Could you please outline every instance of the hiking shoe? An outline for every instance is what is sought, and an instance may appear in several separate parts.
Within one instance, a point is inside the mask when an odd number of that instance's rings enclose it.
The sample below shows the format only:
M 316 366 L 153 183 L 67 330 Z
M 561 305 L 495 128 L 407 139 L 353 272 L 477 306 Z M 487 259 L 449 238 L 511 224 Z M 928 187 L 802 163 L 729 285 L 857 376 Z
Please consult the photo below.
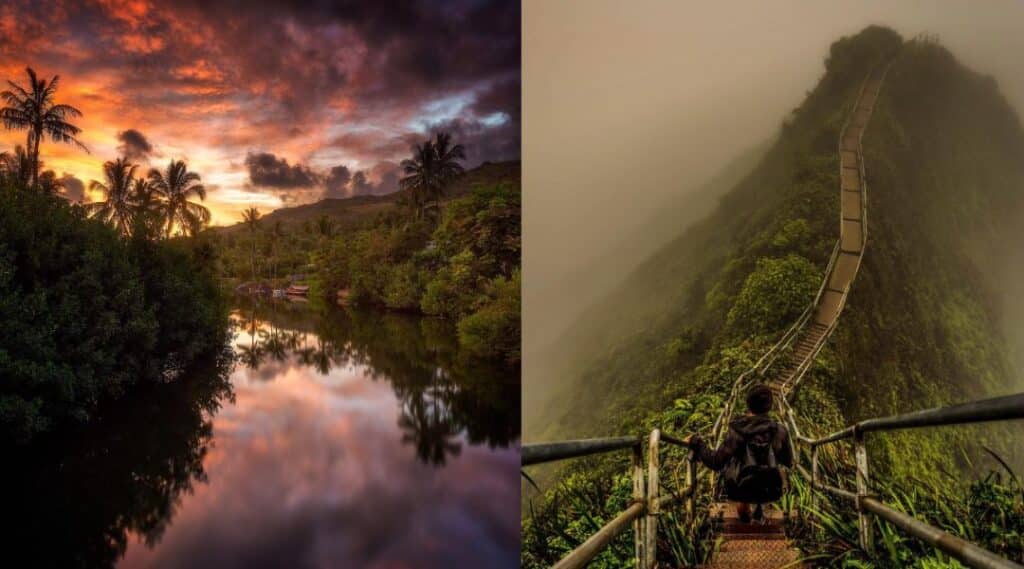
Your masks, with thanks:
M 759 503 L 755 509 L 753 513 L 753 521 L 760 523 L 764 523 L 766 520 L 762 507 Z

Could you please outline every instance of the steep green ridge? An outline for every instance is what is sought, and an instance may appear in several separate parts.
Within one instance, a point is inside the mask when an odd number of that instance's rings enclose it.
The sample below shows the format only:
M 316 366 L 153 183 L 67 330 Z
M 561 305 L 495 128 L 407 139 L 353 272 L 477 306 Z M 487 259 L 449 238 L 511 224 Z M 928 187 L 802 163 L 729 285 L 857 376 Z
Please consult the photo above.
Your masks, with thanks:
M 840 384 L 852 387 L 903 386 L 915 397 L 932 388 L 925 401 L 905 401 L 911 406 L 993 392 L 1009 385 L 1010 372 L 998 323 L 999 283 L 987 278 L 1001 243 L 1012 238 L 1024 183 L 1024 132 L 992 80 L 969 71 L 937 43 L 909 42 L 894 63 L 864 143 L 869 182 L 869 244 L 864 266 L 830 348 L 842 370 Z M 755 171 L 726 196 L 715 213 L 659 251 L 576 327 L 576 337 L 565 341 L 575 382 L 566 390 L 594 400 L 575 405 L 560 417 L 556 400 L 536 433 L 589 435 L 620 430 L 634 409 L 651 410 L 684 388 L 697 365 L 717 362 L 723 349 L 759 334 L 771 337 L 786 327 L 808 293 L 807 282 L 780 283 L 775 296 L 801 289 L 801 296 L 773 309 L 766 294 L 755 295 L 758 277 L 800 258 L 814 264 L 813 280 L 818 280 L 837 233 L 838 195 L 837 134 L 868 67 L 899 38 L 886 29 L 870 28 L 856 36 L 838 41 L 832 48 L 822 80 L 784 125 L 780 138 Z M 852 419 L 892 410 L 892 392 L 860 388 L 855 392 L 836 392 Z M 759 301 L 771 313 L 760 323 L 744 313 L 744 303 Z M 603 408 L 622 420 L 609 423 Z
M 863 143 L 868 176 L 868 244 L 864 263 L 838 330 L 821 355 L 796 404 L 822 429 L 872 416 L 1008 391 L 1013 375 L 999 321 L 1000 282 L 995 281 L 997 250 L 1013 235 L 1024 182 L 1024 133 L 1017 117 L 992 80 L 964 68 L 943 46 L 926 41 L 903 42 L 894 32 L 875 26 L 831 46 L 821 81 L 782 127 L 779 139 L 756 170 L 726 195 L 716 213 L 675 239 L 629 278 L 623 288 L 584 318 L 564 345 L 566 386 L 544 412 L 545 419 L 527 426 L 527 441 L 636 431 L 653 414 L 697 393 L 721 393 L 741 369 L 785 329 L 813 294 L 838 231 L 838 133 L 867 70 L 887 53 L 899 49 Z M 871 454 L 883 470 L 904 468 L 894 457 L 910 452 L 941 464 L 959 453 L 945 443 L 965 437 L 944 432 L 943 445 L 918 434 L 892 437 Z
M 1003 245 L 1018 235 L 1024 181 L 1024 129 L 993 81 L 966 68 L 934 41 L 904 41 L 890 29 L 871 27 L 832 45 L 821 81 L 784 123 L 778 141 L 755 170 L 724 197 L 716 212 L 662 249 L 628 279 L 619 291 L 595 308 L 557 348 L 566 354 L 559 394 L 527 427 L 527 442 L 641 432 L 655 425 L 682 433 L 710 424 L 730 383 L 782 333 L 813 296 L 838 232 L 838 132 L 870 67 L 896 54 L 863 142 L 868 178 L 868 243 L 865 259 L 837 330 L 799 391 L 794 404 L 806 429 L 815 434 L 863 418 L 1008 392 L 1014 376 L 1000 322 L 1000 295 L 1015 288 L 997 280 Z M 935 482 L 981 455 L 981 442 L 1007 451 L 1006 427 L 987 429 L 949 429 L 876 438 L 870 448 L 873 469 L 877 474 Z M 579 462 L 569 467 L 561 489 L 534 499 L 537 516 L 524 530 L 524 565 L 542 562 L 560 546 L 571 547 L 580 518 L 563 528 L 560 521 L 584 515 L 570 507 L 568 517 L 551 516 L 554 504 L 590 494 L 613 506 L 621 484 L 600 480 L 625 471 L 621 456 Z M 559 541 L 543 537 L 560 531 Z

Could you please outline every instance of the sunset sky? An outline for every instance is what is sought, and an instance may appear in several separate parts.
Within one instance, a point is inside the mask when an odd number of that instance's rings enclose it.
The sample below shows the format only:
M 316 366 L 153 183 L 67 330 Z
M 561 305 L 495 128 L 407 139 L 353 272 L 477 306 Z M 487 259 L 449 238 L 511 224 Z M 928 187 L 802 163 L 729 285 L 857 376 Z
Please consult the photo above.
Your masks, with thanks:
M 0 78 L 27 86 L 26 65 L 43 77 L 61 76 L 57 101 L 77 106 L 85 115 L 75 121 L 90 152 L 46 141 L 40 151 L 44 166 L 67 178 L 71 193 L 101 176 L 102 162 L 125 154 L 146 167 L 163 167 L 171 159 L 186 159 L 207 185 L 214 224 L 233 224 L 241 210 L 254 205 L 263 211 L 327 197 L 394 191 L 398 181 L 397 162 L 408 156 L 410 145 L 437 130 L 446 130 L 467 147 L 467 165 L 520 158 L 520 3 L 479 0 L 437 2 L 296 0 L 291 2 L 212 0 L 128 1 L 17 0 L 0 3 Z M 25 132 L 0 130 L 0 151 L 25 143 Z M 101 198 L 86 191 L 85 200 Z

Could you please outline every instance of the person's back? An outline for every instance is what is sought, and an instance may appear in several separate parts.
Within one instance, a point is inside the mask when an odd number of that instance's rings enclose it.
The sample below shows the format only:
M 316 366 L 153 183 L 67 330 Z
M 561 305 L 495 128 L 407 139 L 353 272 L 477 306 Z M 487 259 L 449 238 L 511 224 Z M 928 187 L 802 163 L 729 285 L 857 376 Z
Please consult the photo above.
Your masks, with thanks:
M 726 493 L 730 500 L 738 502 L 737 510 L 741 518 L 749 518 L 749 503 L 758 504 L 757 515 L 760 511 L 760 505 L 778 500 L 782 496 L 783 482 L 780 466 L 792 467 L 792 452 L 788 431 L 783 425 L 771 419 L 768 414 L 772 406 L 772 393 L 767 386 L 761 385 L 752 389 L 747 396 L 748 414 L 735 418 L 730 422 L 729 430 L 721 447 L 712 450 L 701 437 L 695 435 L 689 439 L 691 448 L 696 451 L 698 459 L 708 467 L 717 471 L 724 470 L 723 477 Z

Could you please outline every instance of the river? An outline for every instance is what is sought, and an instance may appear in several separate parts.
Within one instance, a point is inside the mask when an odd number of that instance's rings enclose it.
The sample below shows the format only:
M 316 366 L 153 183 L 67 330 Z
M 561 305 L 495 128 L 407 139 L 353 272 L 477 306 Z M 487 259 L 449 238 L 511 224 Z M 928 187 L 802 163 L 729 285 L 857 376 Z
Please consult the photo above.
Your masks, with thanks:
M 82 429 L 52 437 L 17 459 L 23 467 L 8 484 L 22 486 L 12 510 L 21 527 L 12 535 L 37 553 L 42 565 L 137 568 L 218 567 L 518 567 L 519 557 L 519 371 L 460 358 L 452 327 L 442 321 L 397 314 L 331 309 L 325 315 L 304 305 L 286 303 L 240 304 L 232 313 L 234 335 L 229 352 L 172 383 L 156 385 L 121 400 Z

